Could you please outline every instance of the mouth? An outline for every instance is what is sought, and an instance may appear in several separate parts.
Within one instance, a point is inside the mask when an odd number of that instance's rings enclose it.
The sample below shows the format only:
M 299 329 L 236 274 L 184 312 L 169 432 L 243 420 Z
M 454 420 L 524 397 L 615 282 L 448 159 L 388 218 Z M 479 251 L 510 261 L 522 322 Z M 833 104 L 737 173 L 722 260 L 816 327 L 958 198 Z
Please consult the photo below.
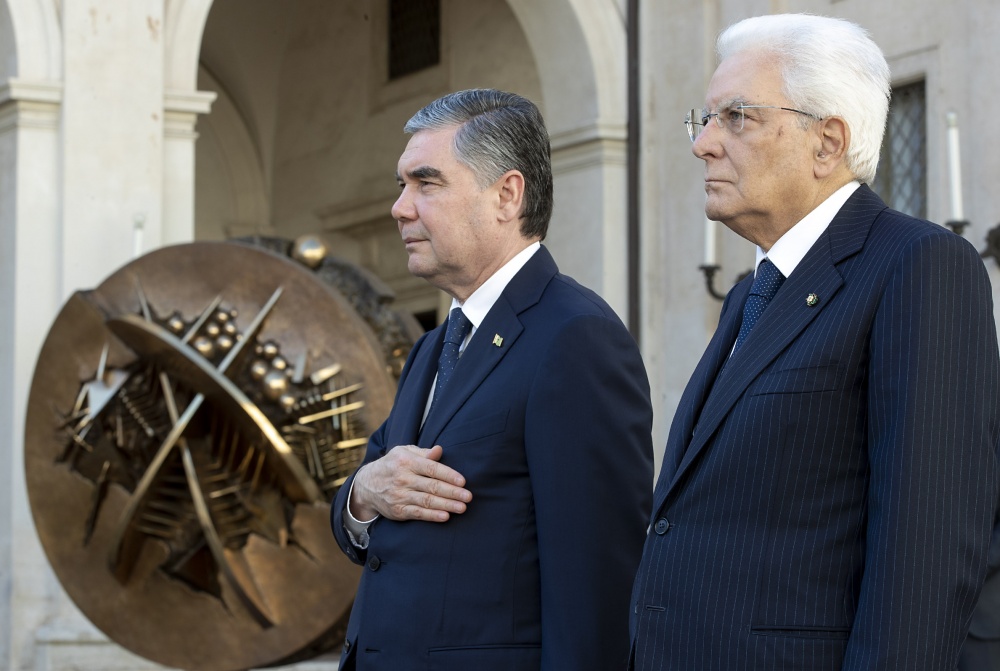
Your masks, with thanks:
M 421 243 L 427 242 L 426 238 L 412 237 L 403 237 L 404 246 L 407 251 L 411 251 L 415 247 Z

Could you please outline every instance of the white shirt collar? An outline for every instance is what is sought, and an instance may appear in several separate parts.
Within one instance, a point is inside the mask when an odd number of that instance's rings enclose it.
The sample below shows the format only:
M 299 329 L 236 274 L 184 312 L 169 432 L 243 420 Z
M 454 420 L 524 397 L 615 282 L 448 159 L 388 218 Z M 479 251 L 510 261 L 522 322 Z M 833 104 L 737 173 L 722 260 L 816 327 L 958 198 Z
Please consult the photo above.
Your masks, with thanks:
M 851 181 L 836 191 L 782 236 L 767 253 L 757 246 L 755 269 L 766 256 L 787 279 L 809 250 L 828 227 L 832 220 L 854 192 L 861 185 L 856 181 Z
M 453 298 L 451 308 L 461 307 L 465 315 L 474 326 L 470 335 L 475 332 L 510 281 L 517 273 L 540 248 L 540 243 L 536 241 L 517 254 L 488 279 L 463 303 Z

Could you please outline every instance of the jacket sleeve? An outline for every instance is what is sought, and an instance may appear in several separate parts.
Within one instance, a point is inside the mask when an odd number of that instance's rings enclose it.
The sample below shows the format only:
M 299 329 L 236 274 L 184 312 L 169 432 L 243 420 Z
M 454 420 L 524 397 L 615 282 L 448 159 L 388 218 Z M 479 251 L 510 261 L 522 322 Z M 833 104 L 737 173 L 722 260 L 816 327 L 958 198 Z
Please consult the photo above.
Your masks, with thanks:
M 367 550 L 360 549 L 352 543 L 344 525 L 344 511 L 348 501 L 348 496 L 358 469 L 362 466 L 378 458 L 383 454 L 383 442 L 388 418 L 369 439 L 365 456 L 361 464 L 339 489 L 331 505 L 331 527 L 338 545 L 344 553 L 353 563 L 361 565 L 365 563 L 367 556 Z M 374 533 L 374 528 L 377 524 L 377 520 L 369 529 L 369 533 Z
M 344 526 L 343 515 L 354 480 L 361 467 L 381 457 L 389 449 L 395 446 L 385 446 L 385 439 L 388 427 L 392 420 L 392 411 L 390 415 L 369 438 L 364 458 L 352 475 L 342 484 L 331 503 L 331 527 L 337 543 L 348 559 L 357 564 L 364 564 L 367 558 L 367 551 L 357 547 L 352 543 Z M 426 334 L 416 342 L 408 357 L 397 386 L 397 392 L 393 407 L 394 409 L 399 398 L 399 390 L 403 388 L 415 358 L 426 338 Z M 369 528 L 369 533 L 373 533 L 378 521 Z
M 989 280 L 977 252 L 964 240 L 943 230 L 914 239 L 901 254 L 878 307 L 871 334 L 868 379 L 868 445 L 870 472 L 864 566 L 857 612 L 844 663 L 844 669 L 927 671 L 954 669 L 986 571 L 988 550 L 998 497 L 997 449 L 1000 370 Z
M 647 377 L 636 344 L 617 318 L 590 315 L 570 319 L 552 341 L 529 393 L 525 430 L 525 444 L 536 513 L 541 580 L 542 670 L 609 671 L 626 668 L 628 652 L 628 606 L 632 583 L 641 555 L 651 503 L 653 472 L 651 436 L 652 415 Z

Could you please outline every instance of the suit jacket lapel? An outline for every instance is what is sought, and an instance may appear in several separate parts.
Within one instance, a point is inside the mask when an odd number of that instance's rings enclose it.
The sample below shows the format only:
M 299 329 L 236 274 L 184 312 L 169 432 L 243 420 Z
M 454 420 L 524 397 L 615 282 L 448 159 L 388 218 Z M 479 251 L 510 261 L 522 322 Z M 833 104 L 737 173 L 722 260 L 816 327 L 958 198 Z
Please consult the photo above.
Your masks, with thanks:
M 558 271 L 555 262 L 545 247 L 541 247 L 511 280 L 476 331 L 459 360 L 447 389 L 427 418 L 420 435 L 420 444 L 423 448 L 432 446 L 455 414 L 511 349 L 524 330 L 518 315 L 527 308 L 537 303 L 549 281 Z M 499 336 L 501 341 L 498 346 L 494 336 Z
M 837 264 L 860 251 L 876 215 L 887 206 L 866 186 L 862 185 L 848 200 L 780 289 L 740 349 L 722 369 L 714 383 L 691 432 L 675 436 L 671 429 L 671 439 L 686 442 L 689 435 L 691 441 L 683 451 L 678 465 L 665 492 L 657 492 L 656 509 L 660 507 L 667 496 L 708 443 L 732 408 L 751 384 L 802 332 L 831 302 L 844 281 Z M 820 301 L 814 306 L 807 305 L 806 297 L 814 293 Z M 738 312 L 737 321 L 741 321 L 745 293 Z
M 706 351 L 695 370 L 679 402 L 676 416 L 671 425 L 659 480 L 671 481 L 687 448 L 706 399 L 714 385 L 720 370 L 726 362 L 738 334 L 742 318 L 742 307 L 748 296 L 752 281 L 752 276 L 737 284 L 730 292 L 720 316 L 720 321 Z
M 420 435 L 421 447 L 429 447 L 434 445 L 441 432 L 455 414 L 508 352 L 524 330 L 517 316 L 503 300 L 498 300 L 475 333 L 458 362 L 448 387 L 428 416 Z M 497 346 L 493 344 L 494 335 L 501 335 L 503 345 Z

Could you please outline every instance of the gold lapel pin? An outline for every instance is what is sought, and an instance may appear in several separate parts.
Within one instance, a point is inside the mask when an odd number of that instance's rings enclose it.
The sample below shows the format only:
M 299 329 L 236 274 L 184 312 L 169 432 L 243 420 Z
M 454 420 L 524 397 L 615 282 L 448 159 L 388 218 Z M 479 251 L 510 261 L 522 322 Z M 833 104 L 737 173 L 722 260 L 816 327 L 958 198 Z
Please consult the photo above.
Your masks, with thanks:
M 818 295 L 814 293 L 810 293 L 806 298 L 806 302 L 807 306 L 811 307 L 815 307 L 819 303 L 819 299 Z
M 493 341 L 493 345 L 497 347 L 501 347 L 502 345 L 503 339 L 499 334 L 495 334 Z

